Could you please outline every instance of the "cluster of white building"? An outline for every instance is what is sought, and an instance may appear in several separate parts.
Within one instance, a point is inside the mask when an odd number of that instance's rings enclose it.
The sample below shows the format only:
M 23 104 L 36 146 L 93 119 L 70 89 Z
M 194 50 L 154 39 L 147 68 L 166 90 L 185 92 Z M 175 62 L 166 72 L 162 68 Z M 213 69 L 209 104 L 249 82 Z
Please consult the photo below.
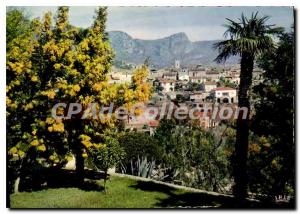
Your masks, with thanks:
M 239 85 L 240 81 L 240 71 L 238 67 L 231 66 L 221 69 L 217 69 L 213 67 L 198 65 L 190 67 L 181 67 L 179 60 L 176 60 L 173 68 L 169 68 L 158 70 L 151 70 L 151 71 L 147 80 L 153 82 L 154 87 L 159 87 L 162 94 L 167 96 L 172 99 L 175 99 L 177 94 L 184 94 L 189 97 L 189 100 L 195 102 L 204 102 L 208 100 L 218 103 L 237 103 L 237 91 L 235 88 L 225 87 L 220 87 L 220 80 Z M 116 83 L 131 83 L 132 72 L 123 70 L 121 71 L 115 68 L 110 74 L 109 83 L 113 84 Z M 190 84 L 196 84 L 200 86 L 200 89 L 191 91 L 188 89 Z M 255 70 L 254 75 L 256 81 L 259 81 L 259 75 L 261 72 Z M 186 92 L 188 93 L 181 93 Z
M 167 95 L 172 98 L 176 97 L 176 94 L 180 93 L 180 90 L 178 90 L 179 85 L 181 86 L 181 90 L 184 90 L 184 88 L 188 88 L 188 84 L 196 83 L 200 85 L 202 89 L 195 91 L 189 92 L 189 96 L 191 101 L 196 102 L 204 102 L 209 98 L 213 101 L 219 103 L 237 103 L 237 91 L 235 88 L 225 87 L 218 87 L 220 79 L 222 78 L 225 80 L 238 85 L 240 80 L 239 75 L 239 70 L 235 69 L 229 69 L 221 71 L 217 71 L 213 69 L 209 69 L 199 65 L 192 68 L 180 68 L 180 64 L 176 60 L 174 68 L 161 70 L 155 72 L 156 76 L 152 78 L 154 86 L 160 87 L 161 92 Z

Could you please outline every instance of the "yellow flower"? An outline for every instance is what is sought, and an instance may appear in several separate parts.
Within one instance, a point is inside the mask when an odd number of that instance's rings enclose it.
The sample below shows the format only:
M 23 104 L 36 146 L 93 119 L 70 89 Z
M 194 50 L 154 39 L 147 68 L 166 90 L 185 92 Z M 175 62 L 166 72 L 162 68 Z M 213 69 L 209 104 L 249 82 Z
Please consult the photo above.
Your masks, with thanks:
M 56 94 L 53 90 L 49 90 L 47 91 L 43 91 L 41 94 L 48 97 L 48 98 L 53 99 L 54 99 L 54 98 Z
M 38 77 L 36 76 L 32 76 L 31 79 L 32 82 L 37 82 L 38 81 Z
M 37 147 L 38 150 L 43 152 L 46 151 L 46 148 L 44 144 L 41 145 Z
M 63 123 L 59 123 L 57 124 L 53 124 L 53 131 L 56 132 L 63 132 L 64 130 L 64 124 Z
M 33 108 L 33 104 L 32 103 L 28 103 L 28 104 L 24 106 L 24 110 L 27 110 L 25 111 L 32 109 Z
M 55 70 L 59 70 L 62 66 L 61 64 L 57 63 L 55 63 L 54 66 Z
M 98 92 L 102 90 L 102 86 L 101 83 L 95 83 L 92 88 L 94 91 Z
M 24 157 L 25 156 L 25 152 L 21 150 L 20 151 L 19 149 L 18 154 L 20 157 Z
M 47 118 L 46 121 L 47 124 L 52 124 L 56 121 L 52 118 Z
M 39 144 L 38 140 L 34 139 L 36 140 L 34 140 L 29 144 L 33 146 L 38 146 Z
M 249 144 L 249 152 L 254 153 L 252 154 L 257 154 L 261 151 L 261 147 L 257 144 Z
M 6 93 L 8 93 L 11 88 L 11 86 L 6 86 Z
M 10 154 L 16 154 L 18 150 L 16 147 L 12 147 L 9 151 Z
M 6 97 L 6 105 L 9 106 L 12 102 L 10 98 L 8 97 Z
M 78 137 L 81 139 L 81 143 L 86 147 L 88 148 L 92 146 L 93 144 L 89 141 L 92 139 L 88 136 L 83 134 Z
M 73 89 L 75 92 L 79 92 L 80 90 L 80 86 L 77 84 L 73 86 Z

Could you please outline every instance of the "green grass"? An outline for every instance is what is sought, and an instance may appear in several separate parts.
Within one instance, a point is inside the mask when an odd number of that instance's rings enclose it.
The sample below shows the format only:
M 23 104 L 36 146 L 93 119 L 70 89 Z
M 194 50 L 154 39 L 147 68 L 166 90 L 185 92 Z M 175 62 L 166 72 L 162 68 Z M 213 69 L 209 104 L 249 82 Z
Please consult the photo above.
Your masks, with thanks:
M 97 191 L 92 190 L 97 188 L 90 188 L 91 190 L 84 190 L 76 188 L 51 188 L 39 191 L 31 192 L 23 192 L 16 194 L 12 194 L 10 197 L 11 208 L 154 208 L 169 207 L 186 206 L 191 202 L 191 206 L 195 200 L 192 194 L 198 194 L 172 188 L 164 185 L 156 184 L 152 182 L 146 182 L 134 180 L 128 178 L 112 177 L 110 181 L 107 182 L 107 194 L 99 187 Z M 101 188 L 104 181 L 97 181 L 96 185 Z M 212 205 L 216 205 L 216 203 L 209 203 Z
M 151 182 L 140 181 L 127 178 L 116 177 L 112 177 L 110 182 L 109 180 L 107 184 L 107 194 L 103 190 L 103 181 L 89 181 L 85 187 L 80 189 L 72 187 L 66 188 L 47 188 L 43 190 L 30 192 L 23 192 L 10 195 L 10 208 L 177 208 L 181 207 L 204 208 L 232 208 L 237 207 L 231 197 L 217 196 L 205 193 L 196 193 L 172 188 L 168 186 Z M 268 206 L 265 204 L 251 202 L 241 207 L 256 208 L 263 207 L 276 208 L 272 206 L 274 205 Z
M 33 192 L 24 192 L 10 195 L 12 209 L 13 208 L 145 208 L 156 207 L 156 204 L 160 201 L 167 198 L 169 194 L 158 191 L 146 191 L 136 188 L 139 182 L 139 181 L 126 178 L 112 177 L 110 181 L 107 182 L 107 194 L 103 191 L 88 191 L 75 188 L 65 188 L 49 189 Z M 173 190 L 179 194 L 180 190 Z M 101 185 L 103 181 L 96 182 Z

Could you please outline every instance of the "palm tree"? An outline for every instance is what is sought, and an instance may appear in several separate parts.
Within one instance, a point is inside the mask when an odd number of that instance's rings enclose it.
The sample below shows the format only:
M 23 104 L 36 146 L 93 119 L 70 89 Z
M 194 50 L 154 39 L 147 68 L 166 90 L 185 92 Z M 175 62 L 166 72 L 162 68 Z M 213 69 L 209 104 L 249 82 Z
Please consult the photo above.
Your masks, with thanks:
M 239 115 L 237 121 L 237 126 L 235 150 L 233 165 L 233 174 L 235 183 L 233 191 L 236 198 L 242 201 L 247 197 L 247 166 L 248 146 L 249 124 L 249 116 L 250 110 L 249 95 L 248 91 L 252 83 L 252 74 L 255 58 L 261 54 L 272 51 L 275 45 L 273 41 L 272 37 L 284 29 L 266 24 L 266 22 L 269 18 L 268 16 L 258 17 L 257 12 L 252 14 L 250 18 L 247 18 L 242 14 L 241 18 L 236 22 L 227 18 L 228 24 L 224 25 L 227 29 L 224 34 L 224 37 L 229 39 L 214 44 L 214 46 L 219 52 L 219 54 L 215 60 L 219 63 L 224 62 L 231 56 L 237 55 L 241 57 L 240 64 L 241 68 L 240 77 L 240 83 L 238 93 L 238 107 L 244 107 L 248 108 L 248 113 L 246 119 L 242 119 L 242 114 Z

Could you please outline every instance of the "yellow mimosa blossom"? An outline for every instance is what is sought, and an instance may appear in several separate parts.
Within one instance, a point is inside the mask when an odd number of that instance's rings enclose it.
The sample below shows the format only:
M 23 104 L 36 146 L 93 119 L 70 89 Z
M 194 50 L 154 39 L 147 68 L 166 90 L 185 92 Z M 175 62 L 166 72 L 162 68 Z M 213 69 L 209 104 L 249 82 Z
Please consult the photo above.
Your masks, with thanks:
M 29 144 L 33 146 L 38 146 L 39 145 L 39 141 L 36 139 L 34 140 Z
M 49 91 L 45 91 L 41 93 L 42 95 L 46 96 L 50 99 L 54 99 L 54 98 L 56 94 L 53 90 L 47 90 Z
M 46 152 L 46 146 L 43 144 L 39 146 L 38 145 L 37 150 L 44 152 L 45 150 Z
M 47 118 L 46 121 L 47 124 L 52 124 L 56 121 L 52 118 Z
M 37 82 L 38 81 L 38 77 L 36 76 L 32 76 L 31 79 L 32 82 Z

